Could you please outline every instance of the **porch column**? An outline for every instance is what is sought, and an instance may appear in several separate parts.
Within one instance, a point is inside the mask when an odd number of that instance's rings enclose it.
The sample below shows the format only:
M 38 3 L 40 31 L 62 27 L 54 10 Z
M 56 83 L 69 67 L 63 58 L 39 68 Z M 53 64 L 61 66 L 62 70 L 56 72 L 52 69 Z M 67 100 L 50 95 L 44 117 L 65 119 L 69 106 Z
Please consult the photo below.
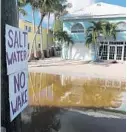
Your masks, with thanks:
M 110 50 L 109 40 L 108 42 L 108 46 L 107 44 L 108 48 L 108 52 L 107 50 L 108 53 L 107 54 L 107 60 L 109 60 L 109 56 Z
M 117 45 L 115 45 L 115 49 L 114 60 L 116 60 L 117 52 Z
M 125 43 L 123 43 L 122 50 L 122 55 L 121 59 L 123 62 L 124 58 L 124 53 Z

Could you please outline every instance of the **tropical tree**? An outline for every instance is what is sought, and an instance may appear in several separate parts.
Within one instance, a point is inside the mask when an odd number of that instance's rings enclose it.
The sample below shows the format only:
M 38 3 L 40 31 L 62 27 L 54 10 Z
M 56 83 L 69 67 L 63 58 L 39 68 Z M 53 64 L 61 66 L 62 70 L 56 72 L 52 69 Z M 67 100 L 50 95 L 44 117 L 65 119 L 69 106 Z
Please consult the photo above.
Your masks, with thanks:
M 59 3 L 59 0 L 38 0 L 34 1 L 34 7 L 37 8 L 41 15 L 41 18 L 36 32 L 33 39 L 32 45 L 30 51 L 30 53 L 28 59 L 29 61 L 31 53 L 33 45 L 34 42 L 37 34 L 40 29 L 41 26 L 44 18 L 47 14 L 49 11 L 50 10 L 52 10 L 54 6 L 54 5 Z M 32 1 L 34 0 L 30 0 Z
M 60 18 L 68 13 L 67 8 L 71 8 L 71 4 L 69 2 L 68 4 L 66 0 L 60 0 L 60 4 L 56 5 L 54 15 L 54 21 L 53 30 L 53 34 L 57 31 L 62 31 L 63 29 L 63 24 L 61 19 Z
M 48 14 L 48 18 L 47 31 L 47 50 L 49 50 L 48 40 L 49 38 L 49 27 L 50 15 L 53 14 L 54 14 L 55 21 L 54 19 L 55 23 L 56 22 L 56 18 L 60 18 L 60 16 L 64 15 L 66 11 L 67 14 L 66 8 L 68 7 L 68 4 L 66 0 L 58 0 L 60 1 L 56 4 L 54 4 L 54 6 L 51 10 L 50 8 Z M 54 35 L 54 31 L 53 29 L 53 33 Z
M 106 42 L 109 38 L 110 39 L 116 40 L 117 33 L 117 29 L 116 31 L 118 23 L 116 23 L 104 22 L 103 27 L 103 37 L 105 40 Z M 103 50 L 104 49 L 102 44 L 101 58 L 102 58 Z
M 18 3 L 18 8 L 19 14 L 23 14 L 21 15 L 26 16 L 27 14 L 27 13 L 23 7 L 25 7 L 28 3 L 29 5 L 29 1 L 27 0 L 18 0 L 17 5 Z
M 58 31 L 54 33 L 54 39 L 59 42 L 61 43 L 59 44 L 64 44 L 62 43 L 67 42 L 68 45 L 70 42 L 73 43 L 72 39 L 68 34 L 66 31 Z
M 34 3 L 31 3 L 32 9 L 32 19 L 33 23 L 32 21 L 33 25 L 33 29 L 34 33 L 36 33 L 35 20 L 35 13 L 36 7 L 35 9 Z M 37 48 L 36 45 L 37 47 L 36 42 L 36 38 L 35 36 L 34 49 L 34 55 L 36 58 L 36 50 Z
M 111 38 L 116 39 L 116 35 L 117 31 L 116 33 L 117 24 L 113 23 L 111 23 L 104 21 L 100 21 L 98 22 L 91 22 L 92 24 L 92 26 L 88 27 L 88 29 L 86 31 L 86 46 L 90 47 L 88 46 L 92 45 L 93 46 L 95 54 L 94 55 L 96 59 L 98 59 L 98 55 L 100 44 L 99 42 L 101 37 L 105 38 L 103 39 L 106 40 L 110 37 Z M 102 56 L 103 51 L 103 47 L 102 49 L 101 56 Z
M 27 15 L 27 13 L 22 7 L 18 7 L 19 13 L 19 14 L 23 14 L 21 15 L 25 16 Z
M 58 31 L 54 33 L 54 37 L 55 41 L 57 41 L 59 45 L 63 47 L 63 50 L 65 46 L 66 47 L 68 52 L 69 45 L 72 44 L 73 44 L 73 40 L 72 39 L 68 34 L 66 31 Z M 67 57 L 67 53 L 65 53 L 66 57 L 65 55 L 65 60 Z M 63 56 L 62 55 L 62 57 L 63 57 Z
M 92 44 L 95 54 L 94 55 L 96 59 L 98 55 L 99 45 L 99 41 L 98 43 L 99 38 L 102 33 L 103 29 L 103 24 L 105 24 L 101 21 L 97 22 L 92 21 L 91 24 L 93 25 L 89 27 L 88 28 L 86 31 L 86 46 L 90 46 L 88 45 Z
M 104 22 L 103 27 L 103 34 L 105 38 L 106 39 L 110 38 L 116 40 L 117 33 L 117 29 L 116 31 L 118 23 L 116 23 Z
M 37 2 L 33 0 L 18 0 L 18 6 L 19 14 L 22 14 L 23 16 L 27 15 L 27 12 L 22 8 L 28 4 L 30 4 L 32 8 L 32 16 L 33 24 L 33 28 L 34 34 L 36 32 L 35 23 L 35 11 L 37 8 Z M 36 38 L 35 36 L 34 49 L 34 56 L 36 56 Z
M 24 17 L 25 16 L 27 15 L 27 12 L 22 8 L 28 4 L 28 1 L 22 0 L 18 0 L 17 4 L 18 2 L 18 17 L 21 13 Z
M 40 28 L 40 35 L 41 47 L 41 59 L 44 59 L 43 46 L 43 34 L 42 25 Z

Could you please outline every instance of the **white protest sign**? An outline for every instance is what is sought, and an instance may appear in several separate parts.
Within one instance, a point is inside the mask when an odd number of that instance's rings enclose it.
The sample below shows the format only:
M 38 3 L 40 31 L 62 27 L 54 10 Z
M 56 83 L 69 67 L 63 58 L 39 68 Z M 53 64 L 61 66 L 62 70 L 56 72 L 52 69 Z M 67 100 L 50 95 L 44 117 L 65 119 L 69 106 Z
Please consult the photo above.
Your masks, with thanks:
M 19 72 L 17 72 L 13 74 L 9 75 L 9 94 L 10 110 L 10 117 L 11 121 L 20 113 L 22 112 L 25 107 L 26 109 L 26 107 L 28 104 L 28 70 L 26 69 L 27 70 L 23 70 Z
M 22 29 L 17 28 L 7 25 L 6 26 L 6 54 L 7 69 L 7 73 L 8 75 L 16 72 L 23 69 L 28 69 L 27 57 L 28 55 L 28 33 L 25 31 L 20 30 Z
M 18 28 L 13 27 L 8 25 L 6 25 L 6 36 L 5 34 L 6 40 L 6 55 L 7 69 L 7 73 L 9 77 L 9 93 L 10 111 L 10 117 L 11 121 L 19 114 L 25 109 L 28 104 L 28 64 L 27 60 L 28 50 L 28 33 L 25 31 L 23 31 Z

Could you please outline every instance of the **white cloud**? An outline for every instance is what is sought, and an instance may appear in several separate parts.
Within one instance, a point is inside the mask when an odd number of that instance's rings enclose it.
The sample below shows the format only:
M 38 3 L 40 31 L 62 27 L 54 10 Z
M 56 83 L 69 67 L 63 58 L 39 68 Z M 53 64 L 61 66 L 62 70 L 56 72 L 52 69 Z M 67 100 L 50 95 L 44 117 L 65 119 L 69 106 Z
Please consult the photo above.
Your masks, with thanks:
M 94 3 L 95 3 L 95 0 L 68 0 L 69 3 L 72 3 L 72 7 L 69 9 L 67 10 L 70 12 L 74 12 L 72 11 L 78 10 Z

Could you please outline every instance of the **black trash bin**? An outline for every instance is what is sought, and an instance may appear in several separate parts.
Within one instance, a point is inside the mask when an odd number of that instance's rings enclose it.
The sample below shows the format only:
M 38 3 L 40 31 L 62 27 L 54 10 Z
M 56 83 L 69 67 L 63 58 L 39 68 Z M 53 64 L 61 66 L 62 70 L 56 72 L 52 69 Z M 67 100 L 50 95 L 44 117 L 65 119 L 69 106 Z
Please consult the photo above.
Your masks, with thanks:
M 43 50 L 44 56 L 46 58 L 47 58 L 47 54 L 46 50 Z
M 54 49 L 52 46 L 51 51 L 53 58 L 55 56 Z

